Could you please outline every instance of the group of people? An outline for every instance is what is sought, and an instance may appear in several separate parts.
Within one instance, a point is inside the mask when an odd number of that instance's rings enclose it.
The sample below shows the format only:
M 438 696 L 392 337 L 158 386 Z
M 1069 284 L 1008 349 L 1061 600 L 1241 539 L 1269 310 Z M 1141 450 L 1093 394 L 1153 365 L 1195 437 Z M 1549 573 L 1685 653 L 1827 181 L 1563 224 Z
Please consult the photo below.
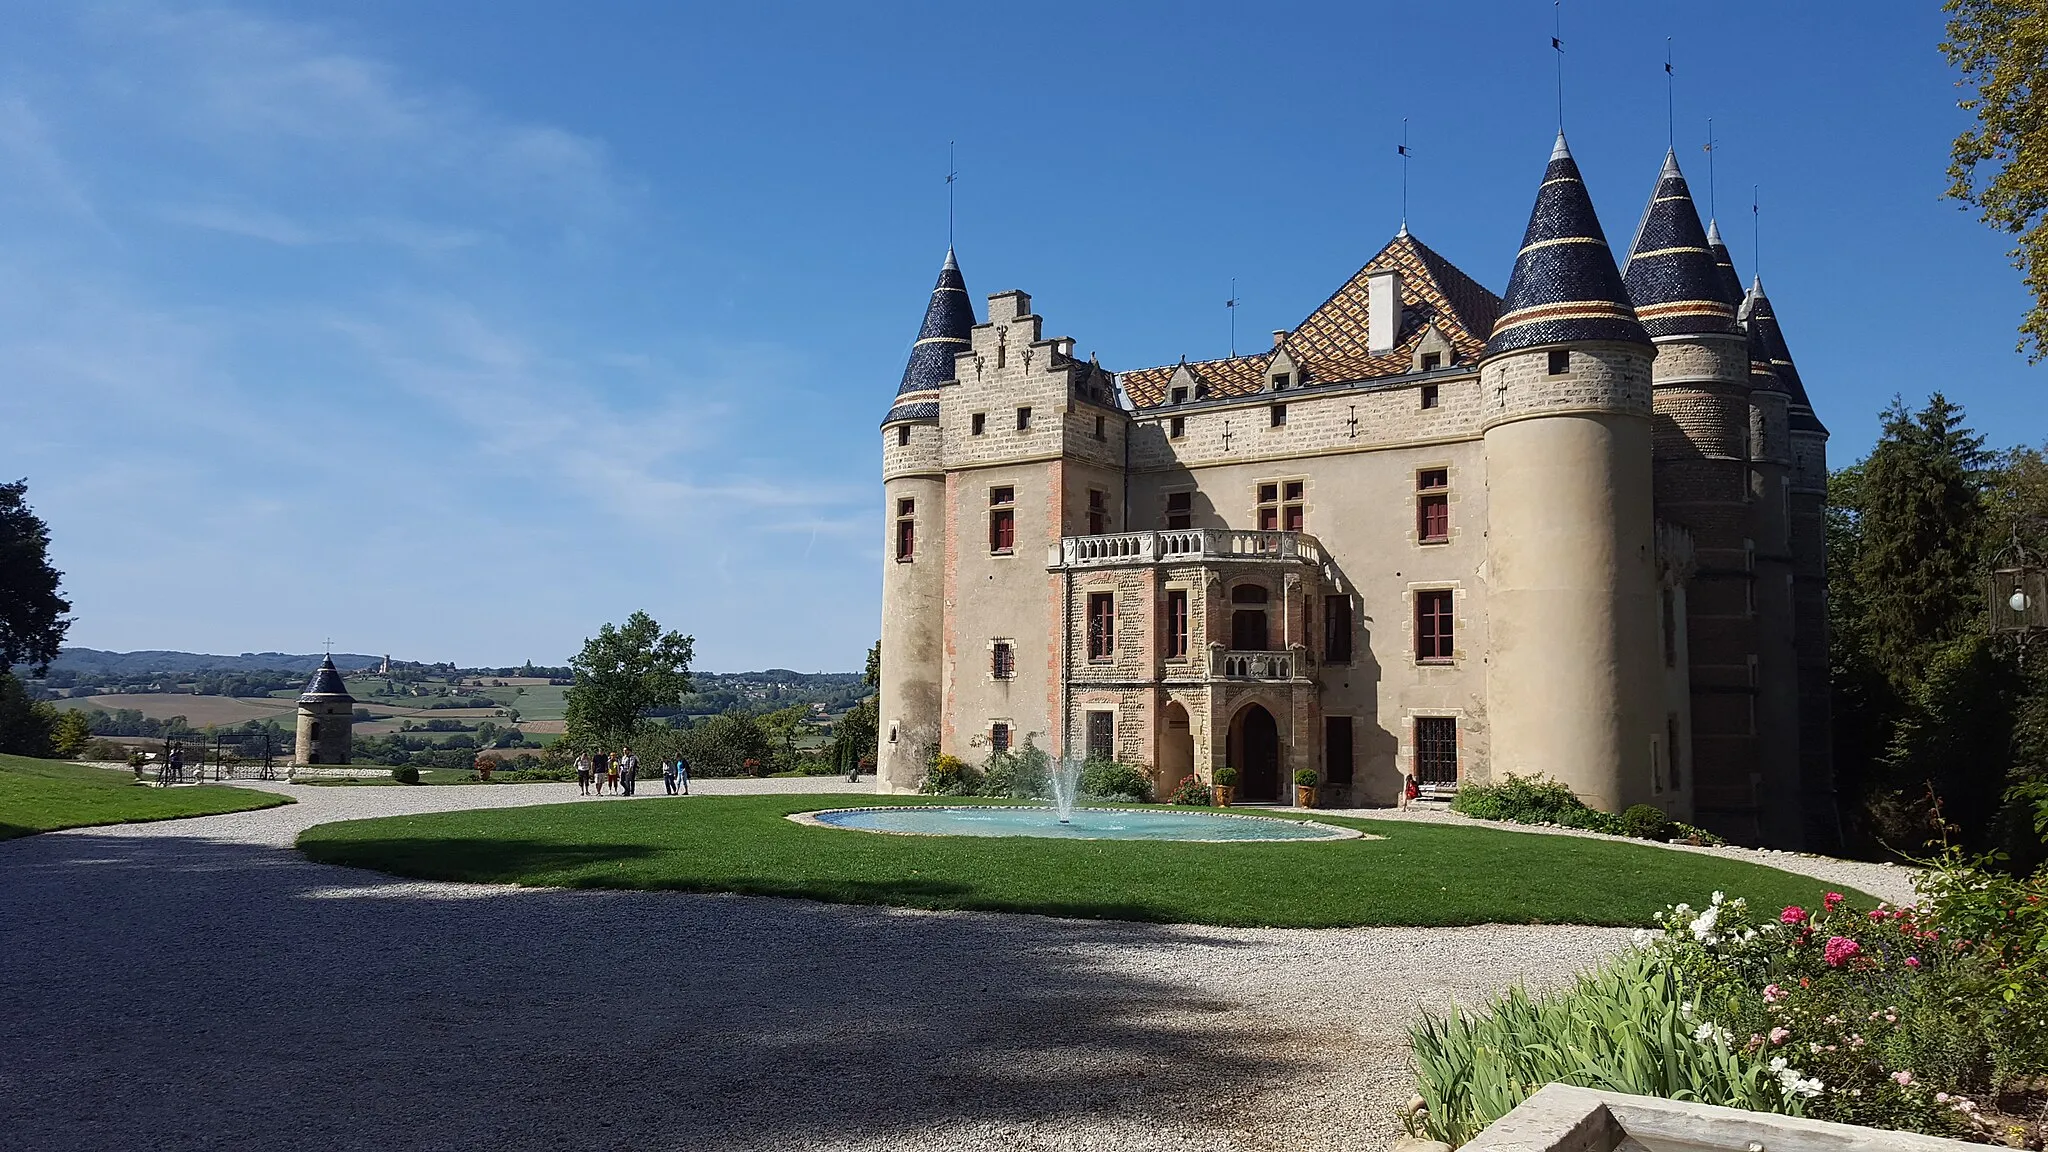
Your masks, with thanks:
M 594 756 L 579 753 L 575 760 L 575 772 L 580 795 L 604 795 L 608 787 L 614 795 L 634 796 L 639 772 L 639 761 L 628 745 L 614 755 L 600 750 Z M 679 756 L 672 762 L 664 760 L 660 764 L 666 793 L 670 795 L 689 795 L 689 768 L 687 759 Z

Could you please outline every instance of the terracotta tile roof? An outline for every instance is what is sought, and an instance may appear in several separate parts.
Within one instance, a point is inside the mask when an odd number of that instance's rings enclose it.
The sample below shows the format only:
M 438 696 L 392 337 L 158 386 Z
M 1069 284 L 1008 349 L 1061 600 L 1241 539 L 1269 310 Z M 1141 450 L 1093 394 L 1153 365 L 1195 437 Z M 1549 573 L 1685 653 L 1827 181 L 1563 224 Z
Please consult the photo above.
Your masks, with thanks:
M 1499 298 L 1404 230 L 1287 335 L 1280 346 L 1303 372 L 1303 383 L 1367 380 L 1410 373 L 1416 348 L 1433 324 L 1452 345 L 1451 363 L 1476 363 L 1499 310 Z M 1207 398 L 1249 395 L 1264 390 L 1275 349 L 1254 355 L 1185 363 Z M 1370 352 L 1369 281 L 1374 273 L 1390 269 L 1401 273 L 1404 314 L 1395 348 L 1378 354 Z M 1140 409 L 1167 403 L 1171 382 L 1180 365 L 1168 365 L 1123 373 L 1121 379 L 1126 396 Z

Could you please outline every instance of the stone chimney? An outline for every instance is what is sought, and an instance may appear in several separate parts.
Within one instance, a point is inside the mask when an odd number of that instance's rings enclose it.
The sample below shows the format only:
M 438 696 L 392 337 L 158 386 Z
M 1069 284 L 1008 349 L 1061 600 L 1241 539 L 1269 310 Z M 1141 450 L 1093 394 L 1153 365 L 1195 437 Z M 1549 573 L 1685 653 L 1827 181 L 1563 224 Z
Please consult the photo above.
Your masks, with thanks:
M 1289 330 L 1283 329 L 1272 330 L 1273 344 L 1274 348 L 1279 348 L 1290 334 Z
M 1390 269 L 1372 273 L 1369 278 L 1368 318 L 1369 330 L 1369 352 L 1376 354 L 1392 350 L 1398 344 L 1403 309 L 1402 302 L 1401 279 L 1399 272 Z

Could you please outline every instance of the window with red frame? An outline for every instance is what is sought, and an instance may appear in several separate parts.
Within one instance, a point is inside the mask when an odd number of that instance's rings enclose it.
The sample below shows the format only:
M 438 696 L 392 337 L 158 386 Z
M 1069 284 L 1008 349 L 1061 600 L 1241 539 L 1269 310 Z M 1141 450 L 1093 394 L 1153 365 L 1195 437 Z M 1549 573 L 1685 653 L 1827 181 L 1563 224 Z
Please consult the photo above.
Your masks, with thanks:
M 1450 589 L 1419 591 L 1416 596 L 1417 661 L 1424 663 L 1450 663 L 1453 657 L 1453 595 Z
M 1419 541 L 1423 543 L 1446 543 L 1450 537 L 1447 469 L 1430 469 L 1417 472 L 1417 529 Z
M 1014 488 L 1005 486 L 991 489 L 990 493 L 989 546 L 991 553 L 1008 554 L 1013 552 L 1015 540 Z
M 1087 600 L 1087 650 L 1089 660 L 1112 659 L 1115 653 L 1115 626 L 1116 622 L 1114 593 L 1089 593 Z
M 1164 626 L 1161 631 L 1164 638 L 1164 656 L 1168 659 L 1179 659 L 1188 656 L 1189 636 L 1189 602 L 1187 589 L 1171 589 L 1166 592 Z
M 896 536 L 896 560 L 903 562 L 908 562 L 914 559 L 915 540 L 914 499 L 898 499 L 897 507 Z

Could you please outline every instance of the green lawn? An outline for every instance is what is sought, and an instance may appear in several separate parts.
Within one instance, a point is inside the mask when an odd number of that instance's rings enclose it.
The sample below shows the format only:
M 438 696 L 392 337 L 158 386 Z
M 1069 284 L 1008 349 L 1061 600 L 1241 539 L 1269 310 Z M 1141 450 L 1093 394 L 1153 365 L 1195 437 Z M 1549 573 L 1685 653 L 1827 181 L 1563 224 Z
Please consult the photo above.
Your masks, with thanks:
M 291 802 L 287 797 L 260 791 L 222 786 L 163 788 L 136 785 L 130 772 L 0 754 L 0 840 L 70 827 L 149 821 L 258 809 Z
M 371 868 L 417 878 L 549 886 L 718 891 L 936 909 L 974 909 L 1105 919 L 1280 927 L 1510 923 L 1646 924 L 1669 903 L 1704 904 L 1715 889 L 1767 906 L 1817 902 L 1824 884 L 1741 861 L 1605 840 L 1403 822 L 1324 819 L 1386 838 L 1306 843 L 1203 844 L 893 836 L 800 826 L 783 816 L 810 809 L 924 801 L 863 796 L 781 795 L 558 805 L 373 819 L 320 825 L 301 835 L 298 848 L 316 860 Z

